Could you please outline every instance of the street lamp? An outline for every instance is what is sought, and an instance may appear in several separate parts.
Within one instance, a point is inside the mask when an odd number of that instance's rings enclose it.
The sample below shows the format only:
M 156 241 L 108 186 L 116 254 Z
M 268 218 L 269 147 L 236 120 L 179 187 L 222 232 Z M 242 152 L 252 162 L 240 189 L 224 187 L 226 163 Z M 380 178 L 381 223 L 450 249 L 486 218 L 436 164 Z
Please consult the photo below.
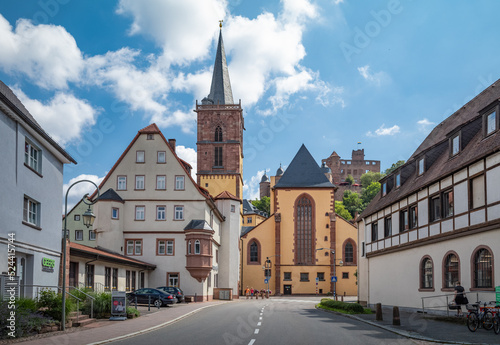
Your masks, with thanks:
M 336 254 L 334 249 L 330 248 L 317 248 L 316 251 L 323 250 L 330 250 L 333 255 L 333 261 L 332 259 L 333 265 L 333 277 L 336 277 Z M 330 284 L 333 284 L 333 296 L 335 300 L 336 298 L 336 281 Z M 343 267 L 343 262 L 340 258 L 339 261 L 339 266 Z
M 88 200 L 88 193 L 83 196 L 82 200 L 85 204 L 89 206 L 86 212 L 82 216 L 83 220 L 83 224 L 88 228 L 92 226 L 94 221 L 96 217 L 92 212 L 89 205 L 92 205 L 99 199 L 100 193 L 98 186 L 93 182 L 89 180 L 81 180 L 72 184 L 68 189 L 65 196 L 65 213 L 64 222 L 63 245 L 62 284 L 62 330 L 65 331 L 65 309 L 66 287 L 66 242 L 68 237 L 67 222 L 67 204 L 68 194 L 71 188 L 75 185 L 82 182 L 89 182 L 93 184 L 96 188 L 97 192 L 97 198 L 93 201 Z

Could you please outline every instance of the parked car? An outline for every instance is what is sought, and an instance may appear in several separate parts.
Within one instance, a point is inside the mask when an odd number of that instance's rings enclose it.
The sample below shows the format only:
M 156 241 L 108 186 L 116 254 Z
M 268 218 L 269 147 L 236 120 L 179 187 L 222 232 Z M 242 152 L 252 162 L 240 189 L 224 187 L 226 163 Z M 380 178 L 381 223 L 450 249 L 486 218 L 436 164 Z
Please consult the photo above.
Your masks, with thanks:
M 164 286 L 162 287 L 157 287 L 158 290 L 161 290 L 169 293 L 174 295 L 177 298 L 178 302 L 179 303 L 184 302 L 185 298 L 183 291 L 180 288 L 176 287 L 168 287 Z
M 137 298 L 137 304 L 148 304 L 150 301 L 156 307 L 160 307 L 163 305 L 173 304 L 177 303 L 177 298 L 172 294 L 161 290 L 150 288 L 142 288 L 129 293 L 127 293 L 127 297 L 130 303 L 135 303 L 135 299 Z

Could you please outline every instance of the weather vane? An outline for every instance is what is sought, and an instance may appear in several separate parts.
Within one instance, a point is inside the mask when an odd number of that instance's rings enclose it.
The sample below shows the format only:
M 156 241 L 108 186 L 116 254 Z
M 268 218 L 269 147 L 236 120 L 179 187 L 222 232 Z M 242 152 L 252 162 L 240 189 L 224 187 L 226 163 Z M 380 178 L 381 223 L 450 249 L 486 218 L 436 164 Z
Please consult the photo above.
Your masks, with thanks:
M 221 29 L 222 27 L 223 20 L 219 20 L 220 24 L 219 25 Z

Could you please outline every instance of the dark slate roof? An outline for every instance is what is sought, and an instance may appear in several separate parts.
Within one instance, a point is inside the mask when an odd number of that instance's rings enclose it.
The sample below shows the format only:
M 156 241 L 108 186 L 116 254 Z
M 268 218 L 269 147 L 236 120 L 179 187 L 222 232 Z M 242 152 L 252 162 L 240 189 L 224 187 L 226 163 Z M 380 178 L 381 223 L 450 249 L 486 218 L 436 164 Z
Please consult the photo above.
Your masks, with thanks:
M 243 226 L 241 229 L 241 235 L 239 236 L 243 236 L 249 232 L 253 229 L 255 228 L 252 226 Z
M 7 106 L 27 123 L 31 127 L 53 146 L 59 152 L 72 163 L 76 164 L 76 161 L 57 143 L 47 134 L 21 102 L 9 87 L 0 80 L 0 101 L 4 102 Z
M 234 104 L 233 99 L 231 86 L 229 76 L 225 53 L 222 36 L 222 32 L 220 31 L 219 39 L 213 73 L 211 86 L 210 93 L 207 98 L 202 100 L 202 104 Z
M 284 170 L 282 168 L 280 163 L 280 167 L 277 169 L 276 176 L 282 176 L 284 174 Z
M 275 188 L 302 187 L 314 188 L 323 187 L 335 187 L 324 174 L 304 144 L 303 144 L 283 175 L 275 186 Z
M 267 213 L 262 211 L 257 208 L 247 199 L 243 199 L 243 215 L 257 214 L 266 218 L 268 217 L 268 214 Z
M 422 188 L 432 184 L 449 175 L 454 173 L 484 157 L 500 150 L 500 130 L 487 137 L 483 138 L 481 110 L 500 99 L 500 79 L 495 82 L 460 109 L 435 127 L 431 133 L 421 144 L 404 165 L 382 179 L 380 183 L 388 183 L 388 193 L 382 198 L 380 192 L 362 213 L 360 219 L 376 212 L 416 192 Z M 455 156 L 450 157 L 449 139 L 451 134 L 455 134 L 457 130 L 461 130 L 461 152 Z M 417 162 L 421 157 L 425 157 L 426 166 L 425 171 L 421 176 L 417 176 Z M 397 173 L 401 173 L 401 185 L 398 189 L 394 188 L 394 177 Z
M 264 182 L 269 182 L 269 179 L 267 175 L 266 174 L 265 172 L 261 179 L 261 183 Z
M 97 199 L 100 200 L 115 201 L 120 202 L 124 202 L 122 198 L 114 191 L 115 190 L 111 188 L 107 190 L 107 191 L 100 195 L 101 196 Z
M 184 229 L 185 230 L 194 230 L 192 229 L 201 230 L 213 230 L 208 223 L 204 220 L 193 219 L 195 220 L 191 220 Z

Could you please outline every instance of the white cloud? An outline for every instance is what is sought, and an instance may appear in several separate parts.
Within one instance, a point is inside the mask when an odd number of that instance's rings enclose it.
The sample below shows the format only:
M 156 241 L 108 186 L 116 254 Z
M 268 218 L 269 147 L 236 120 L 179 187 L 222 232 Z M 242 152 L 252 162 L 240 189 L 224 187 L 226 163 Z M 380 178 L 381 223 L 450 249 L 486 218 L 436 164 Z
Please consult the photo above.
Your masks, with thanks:
M 227 2 L 222 0 L 185 0 L 181 1 L 173 0 L 144 0 L 139 2 L 134 0 L 120 0 L 117 12 L 121 14 L 132 16 L 133 22 L 129 31 L 130 35 L 141 34 L 151 37 L 163 50 L 160 60 L 166 67 L 172 64 L 185 64 L 206 57 L 209 52 L 212 40 L 217 33 L 217 24 L 219 19 L 225 19 L 227 10 Z
M 0 66 L 7 73 L 13 73 L 20 72 L 26 75 L 37 85 L 44 88 L 55 88 L 59 89 L 66 88 L 69 81 L 78 81 L 84 63 L 83 58 L 74 38 L 63 27 L 54 25 L 33 25 L 31 21 L 26 19 L 17 20 L 15 31 L 4 17 L 0 14 Z
M 366 80 L 378 86 L 385 82 L 390 81 L 390 77 L 384 72 L 383 71 L 377 72 L 375 73 L 371 72 L 369 64 L 364 66 L 360 67 L 357 68 L 361 76 Z
M 180 110 L 176 110 L 171 114 L 156 114 L 152 116 L 151 121 L 162 127 L 179 126 L 184 133 L 193 133 L 193 130 L 196 126 L 196 114 L 192 111 L 184 112 Z
M 249 180 L 247 179 L 244 180 L 244 184 L 243 188 L 244 198 L 247 199 L 251 200 L 260 199 L 260 187 L 259 185 L 263 176 L 265 172 L 269 172 L 270 171 L 269 167 L 268 169 L 264 170 L 257 171 L 256 175 L 252 176 Z
M 78 141 L 81 137 L 85 129 L 93 126 L 96 122 L 98 111 L 91 106 L 88 101 L 76 98 L 75 95 L 58 92 L 50 101 L 43 103 L 37 100 L 31 99 L 18 88 L 12 88 L 14 92 L 44 130 L 57 142 L 63 146 L 72 141 Z
M 424 127 L 430 126 L 435 124 L 435 123 L 430 121 L 426 118 L 423 119 L 418 121 L 417 124 Z
M 196 182 L 197 164 L 197 153 L 195 149 L 187 147 L 181 145 L 177 145 L 176 148 L 176 152 L 179 157 L 188 163 L 192 166 L 191 176 Z
M 375 133 L 373 133 L 370 131 L 369 131 L 365 134 L 370 137 L 381 136 L 391 136 L 396 134 L 400 132 L 400 127 L 396 125 L 392 126 L 393 127 L 387 128 L 386 129 L 385 124 L 382 124 L 381 127 L 376 130 L 375 129 Z
M 68 213 L 82 198 L 86 194 L 92 195 L 96 188 L 92 183 L 88 182 L 80 182 L 72 187 L 69 191 L 68 196 Z M 63 202 L 69 187 L 74 183 L 78 181 L 85 180 L 89 180 L 93 182 L 98 186 L 102 181 L 104 177 L 99 177 L 95 175 L 90 175 L 83 174 L 71 179 L 68 183 L 63 185 Z M 100 193 L 104 193 L 106 191 L 101 190 Z M 64 204 L 63 206 L 63 213 L 64 211 Z

